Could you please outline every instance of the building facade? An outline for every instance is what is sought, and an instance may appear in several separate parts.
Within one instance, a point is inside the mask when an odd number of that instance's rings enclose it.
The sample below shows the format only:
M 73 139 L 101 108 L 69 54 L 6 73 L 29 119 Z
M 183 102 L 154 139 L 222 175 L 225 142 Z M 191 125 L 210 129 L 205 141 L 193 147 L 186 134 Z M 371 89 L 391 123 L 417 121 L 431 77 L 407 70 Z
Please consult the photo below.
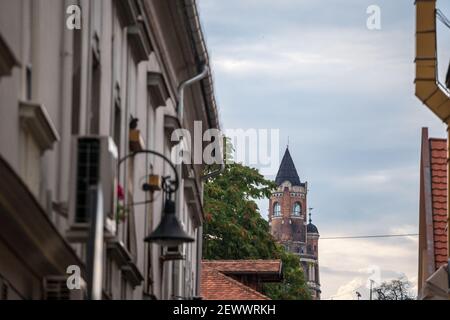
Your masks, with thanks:
M 118 159 L 137 151 L 152 150 L 170 158 L 175 147 L 189 152 L 190 146 L 171 137 L 175 129 L 183 128 L 193 133 L 196 120 L 204 129 L 219 128 L 218 115 L 209 68 L 209 60 L 201 28 L 195 0 L 2 0 L 0 4 L 0 180 L 0 299 L 76 299 L 85 297 L 84 289 L 68 290 L 65 281 L 73 265 L 81 271 L 81 282 L 86 281 L 86 258 L 88 229 L 80 227 L 80 221 L 88 221 L 82 210 L 73 209 L 74 202 L 81 201 L 79 188 L 87 181 L 80 177 L 81 139 L 102 138 L 99 152 L 111 155 L 113 166 L 102 165 L 99 172 L 101 182 L 110 193 L 104 193 L 105 236 L 103 243 L 103 282 L 102 295 L 104 299 L 190 299 L 200 294 L 200 287 L 203 209 L 203 163 L 193 164 L 186 160 L 177 166 L 180 183 L 175 198 L 177 216 L 185 232 L 196 240 L 172 249 L 142 241 L 161 221 L 164 203 L 160 189 L 162 177 L 174 175 L 169 165 L 160 158 L 150 154 L 131 157 L 117 168 Z M 184 107 L 180 109 L 180 85 L 203 72 L 202 79 L 185 88 Z M 141 188 L 150 176 L 158 179 L 153 194 Z
M 311 212 L 309 212 L 309 222 L 307 215 L 308 211 L 307 200 L 307 182 L 301 182 L 288 148 L 287 148 L 284 155 L 275 181 L 278 187 L 276 191 L 272 193 L 269 205 L 269 221 L 271 228 L 271 232 L 275 239 L 285 247 L 287 251 L 298 255 L 302 267 L 313 299 L 320 299 L 320 285 L 318 255 L 318 247 L 319 233 L 317 227 L 311 222 Z

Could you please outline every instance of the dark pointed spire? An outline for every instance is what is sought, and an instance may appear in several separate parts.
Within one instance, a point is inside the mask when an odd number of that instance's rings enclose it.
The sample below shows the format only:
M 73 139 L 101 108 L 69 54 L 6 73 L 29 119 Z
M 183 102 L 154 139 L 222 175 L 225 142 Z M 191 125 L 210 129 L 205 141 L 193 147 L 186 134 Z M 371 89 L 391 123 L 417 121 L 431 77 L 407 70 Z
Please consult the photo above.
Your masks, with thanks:
M 292 185 L 296 186 L 300 186 L 301 184 L 300 179 L 288 149 L 287 147 L 280 165 L 280 167 L 276 177 L 275 181 L 277 185 L 281 185 L 284 181 L 289 181 Z
M 311 210 L 312 212 L 313 208 L 308 208 L 309 210 L 309 222 L 307 226 L 307 232 L 312 234 L 313 233 L 319 234 L 317 233 L 319 233 L 317 228 L 313 223 L 312 225 Z

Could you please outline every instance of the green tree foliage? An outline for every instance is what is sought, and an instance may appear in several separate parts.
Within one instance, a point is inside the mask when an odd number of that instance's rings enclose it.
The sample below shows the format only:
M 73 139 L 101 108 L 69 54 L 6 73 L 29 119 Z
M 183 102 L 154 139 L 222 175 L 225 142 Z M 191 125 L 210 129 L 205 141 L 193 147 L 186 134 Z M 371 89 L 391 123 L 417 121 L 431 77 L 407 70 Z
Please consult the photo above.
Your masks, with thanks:
M 281 254 L 281 258 L 283 265 L 283 273 L 284 277 L 282 283 L 265 284 L 265 294 L 274 300 L 307 300 L 311 299 L 310 292 L 306 284 L 303 272 L 300 266 L 298 256 L 291 253 L 286 252 L 284 248 L 280 248 Z
M 258 207 L 254 200 L 268 198 L 275 187 L 274 183 L 266 179 L 255 169 L 237 163 L 227 164 L 223 173 L 205 184 L 204 194 L 205 212 L 204 237 L 204 259 L 282 259 L 284 279 L 282 283 L 265 285 L 265 294 L 274 299 L 309 299 L 310 295 L 305 283 L 298 257 L 290 253 L 285 252 L 284 248 L 278 245 L 270 233 L 269 223 L 261 217 Z
M 259 199 L 269 197 L 274 186 L 272 182 L 268 181 L 255 169 L 238 164 L 227 164 L 224 172 L 213 180 L 205 184 L 204 197 L 205 206 L 204 245 L 204 256 L 209 259 L 269 259 L 277 249 L 270 232 L 268 222 L 261 218 L 257 205 L 253 199 Z

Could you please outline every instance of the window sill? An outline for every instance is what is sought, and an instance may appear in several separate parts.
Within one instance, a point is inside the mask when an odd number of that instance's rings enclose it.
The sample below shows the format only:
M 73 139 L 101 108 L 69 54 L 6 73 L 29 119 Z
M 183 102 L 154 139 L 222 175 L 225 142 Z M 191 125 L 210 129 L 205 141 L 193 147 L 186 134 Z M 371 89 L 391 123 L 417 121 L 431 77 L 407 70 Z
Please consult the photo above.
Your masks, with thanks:
M 44 106 L 43 105 L 26 101 L 19 101 L 19 113 L 21 124 L 24 128 L 30 132 L 42 151 L 48 150 L 53 148 L 53 144 L 60 139 L 59 135 Z

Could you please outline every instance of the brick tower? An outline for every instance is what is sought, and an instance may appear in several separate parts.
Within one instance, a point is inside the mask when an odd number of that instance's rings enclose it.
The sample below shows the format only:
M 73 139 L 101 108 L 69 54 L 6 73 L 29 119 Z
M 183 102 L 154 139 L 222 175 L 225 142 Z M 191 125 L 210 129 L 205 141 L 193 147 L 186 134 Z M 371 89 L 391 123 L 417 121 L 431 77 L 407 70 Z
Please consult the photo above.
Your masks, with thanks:
M 320 299 L 320 291 L 318 256 L 318 243 L 319 235 L 317 227 L 311 223 L 311 212 L 309 212 L 309 224 L 307 221 L 307 182 L 301 182 L 288 148 L 287 148 L 284 155 L 275 181 L 278 187 L 276 191 L 272 193 L 269 205 L 269 221 L 272 234 L 278 242 L 285 246 L 287 250 L 299 256 L 300 261 L 309 287 L 310 288 L 313 299 Z

